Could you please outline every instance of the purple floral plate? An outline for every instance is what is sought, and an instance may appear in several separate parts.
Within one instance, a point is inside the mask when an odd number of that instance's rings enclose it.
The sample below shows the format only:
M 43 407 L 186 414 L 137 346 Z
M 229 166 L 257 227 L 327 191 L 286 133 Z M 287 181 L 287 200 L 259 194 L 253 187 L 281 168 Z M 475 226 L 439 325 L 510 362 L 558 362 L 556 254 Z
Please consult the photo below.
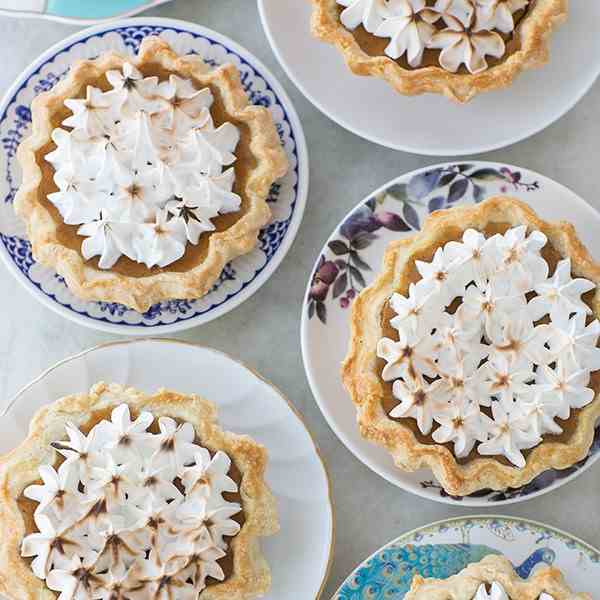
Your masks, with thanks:
M 290 100 L 276 79 L 257 58 L 228 38 L 198 25 L 170 19 L 146 17 L 113 22 L 80 31 L 47 50 L 22 73 L 0 103 L 0 140 L 3 150 L 0 154 L 0 257 L 17 280 L 43 304 L 67 318 L 88 327 L 125 335 L 150 335 L 171 333 L 206 323 L 233 309 L 259 289 L 273 273 L 289 249 L 301 222 L 308 189 L 308 157 L 302 127 Z M 270 111 L 290 163 L 289 172 L 272 186 L 268 200 L 273 220 L 260 232 L 257 248 L 229 263 L 210 292 L 200 300 L 178 299 L 157 303 L 143 314 L 117 303 L 81 301 L 70 292 L 62 278 L 33 259 L 23 223 L 15 215 L 12 205 L 21 177 L 15 150 L 31 129 L 30 103 L 37 94 L 50 88 L 64 76 L 75 60 L 92 58 L 105 51 L 116 51 L 126 54 L 135 54 L 144 36 L 161 35 L 179 54 L 198 53 L 211 67 L 230 62 L 240 70 L 242 83 L 252 103 L 265 107 Z
M 315 398 L 328 423 L 348 449 L 374 471 L 395 485 L 420 496 L 442 502 L 473 507 L 486 507 L 519 502 L 544 494 L 572 480 L 600 458 L 600 427 L 589 456 L 578 465 L 564 471 L 548 470 L 526 486 L 501 492 L 485 491 L 466 497 L 449 497 L 427 469 L 408 474 L 394 466 L 391 456 L 384 450 L 362 439 L 358 431 L 354 407 L 342 384 L 339 371 L 348 346 L 350 306 L 357 294 L 374 280 L 379 269 L 388 243 L 401 237 L 414 235 L 430 212 L 457 205 L 475 204 L 493 195 L 504 194 L 518 197 L 529 203 L 541 216 L 549 220 L 568 220 L 574 224 L 580 236 L 593 255 L 600 256 L 600 240 L 596 234 L 600 227 L 600 215 L 584 201 L 565 187 L 537 173 L 508 165 L 484 162 L 463 162 L 429 167 L 402 176 L 380 188 L 349 213 L 334 232 L 321 252 L 309 280 L 302 312 L 301 335 L 303 359 L 308 379 Z

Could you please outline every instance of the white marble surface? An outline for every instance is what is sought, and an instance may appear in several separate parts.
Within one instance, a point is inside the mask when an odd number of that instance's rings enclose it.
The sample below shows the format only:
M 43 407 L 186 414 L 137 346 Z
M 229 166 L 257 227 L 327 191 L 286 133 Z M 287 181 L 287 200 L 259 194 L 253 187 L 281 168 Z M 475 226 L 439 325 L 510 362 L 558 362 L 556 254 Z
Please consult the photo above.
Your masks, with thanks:
M 443 161 L 391 151 L 362 140 L 331 122 L 302 97 L 277 64 L 261 28 L 255 3 L 249 0 L 220 0 L 216 2 L 178 0 L 148 14 L 191 20 L 228 35 L 252 51 L 271 68 L 292 97 L 304 125 L 311 159 L 311 189 L 305 217 L 295 244 L 277 272 L 259 292 L 239 308 L 212 323 L 176 336 L 191 341 L 210 345 L 242 359 L 280 387 L 304 415 L 323 452 L 331 474 L 336 504 L 337 539 L 334 562 L 324 598 L 329 598 L 348 573 L 369 554 L 400 533 L 438 519 L 466 514 L 466 510 L 424 501 L 394 488 L 357 461 L 328 428 L 312 398 L 303 370 L 299 341 L 299 318 L 307 276 L 324 241 L 344 214 L 372 190 L 404 171 Z M 82 349 L 113 339 L 109 335 L 89 330 L 64 320 L 39 304 L 13 280 L 5 268 L 0 268 L 0 396 L 4 401 L 49 365 Z M 525 142 L 478 158 L 502 161 L 536 170 L 558 180 L 600 209 L 600 121 L 596 110 L 600 103 L 600 83 L 577 107 L 555 125 Z M 542 498 L 504 509 L 504 513 L 541 520 L 571 532 L 600 547 L 600 520 L 598 513 L 600 490 L 600 466 L 595 466 L 572 484 Z M 20 21 L 0 18 L 0 45 L 2 57 L 0 87 L 5 90 L 24 67 L 47 47 L 74 31 L 74 27 L 39 21 Z M 502 127 L 491 118 L 490 127 Z

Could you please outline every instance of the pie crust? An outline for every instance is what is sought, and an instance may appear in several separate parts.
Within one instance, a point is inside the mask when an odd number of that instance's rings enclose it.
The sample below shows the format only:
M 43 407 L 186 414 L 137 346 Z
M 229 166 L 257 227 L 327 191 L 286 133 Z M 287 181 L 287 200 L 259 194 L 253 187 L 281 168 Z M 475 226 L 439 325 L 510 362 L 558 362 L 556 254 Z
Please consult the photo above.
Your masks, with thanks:
M 462 460 L 457 460 L 450 448 L 432 441 L 425 443 L 418 438 L 408 419 L 392 420 L 384 408 L 384 400 L 389 393 L 381 376 L 381 365 L 376 353 L 377 342 L 383 337 L 385 322 L 383 314 L 389 298 L 396 291 L 405 293 L 414 274 L 414 259 L 429 260 L 439 246 L 452 239 L 459 239 L 468 227 L 483 232 L 486 227 L 527 225 L 529 229 L 539 230 L 547 236 L 549 245 L 563 258 L 570 257 L 573 274 L 590 280 L 600 286 L 600 265 L 594 261 L 577 236 L 573 226 L 565 222 L 551 223 L 541 220 L 530 207 L 516 199 L 499 196 L 487 200 L 474 207 L 458 207 L 438 211 L 429 216 L 420 233 L 410 238 L 392 242 L 386 252 L 382 272 L 373 284 L 361 292 L 353 304 L 351 320 L 351 340 L 348 354 L 342 368 L 343 382 L 356 406 L 359 429 L 363 437 L 387 449 L 399 468 L 409 471 L 429 467 L 446 492 L 452 495 L 463 496 L 483 490 L 503 490 L 523 486 L 548 469 L 567 469 L 585 458 L 593 442 L 596 424 L 600 416 L 600 373 L 594 372 L 589 385 L 596 393 L 593 401 L 584 408 L 571 414 L 569 431 L 567 436 L 547 436 L 542 443 L 526 453 L 526 466 L 521 469 L 497 459 L 473 454 Z M 600 287 L 596 288 L 590 304 L 595 317 L 600 317 Z
M 524 70 L 542 66 L 549 62 L 549 43 L 553 31 L 566 20 L 568 11 L 568 0 L 535 0 L 518 26 L 519 48 L 495 65 L 478 74 L 462 73 L 451 73 L 436 65 L 417 68 L 406 68 L 386 55 L 372 56 L 362 49 L 352 31 L 346 29 L 340 21 L 337 0 L 311 0 L 313 4 L 312 33 L 319 39 L 335 45 L 342 54 L 350 70 L 357 75 L 378 77 L 385 80 L 399 93 L 410 96 L 426 93 L 442 94 L 459 103 L 466 103 L 480 93 L 509 87 L 517 76 Z
M 473 600 L 481 584 L 491 584 L 495 582 L 501 584 L 511 600 L 538 600 L 542 593 L 550 594 L 554 600 L 593 600 L 588 593 L 574 593 L 567 586 L 562 574 L 557 568 L 547 567 L 539 570 L 527 580 L 521 579 L 514 570 L 510 562 L 504 556 L 486 556 L 480 563 L 470 565 L 459 574 L 444 580 L 426 579 L 416 575 L 411 588 L 404 600 Z
M 286 173 L 288 163 L 269 111 L 265 108 L 251 105 L 241 84 L 239 70 L 231 63 L 212 70 L 197 56 L 178 56 L 163 39 L 148 36 L 143 40 L 136 60 L 110 51 L 93 60 L 80 61 L 74 64 L 66 78 L 49 91 L 38 95 L 32 103 L 33 133 L 19 145 L 18 157 L 23 173 L 23 181 L 15 199 L 15 211 L 24 219 L 35 259 L 41 263 L 56 270 L 65 280 L 71 291 L 81 299 L 121 303 L 142 313 L 156 302 L 174 298 L 200 298 L 209 291 L 229 261 L 252 250 L 256 246 L 259 230 L 269 222 L 270 210 L 266 201 L 272 183 Z M 238 212 L 215 218 L 216 231 L 203 235 L 198 246 L 188 246 L 183 258 L 163 268 L 148 268 L 123 256 L 110 270 L 99 270 L 96 259 L 85 261 L 80 250 L 82 238 L 76 235 L 76 226 L 66 226 L 57 210 L 46 198 L 47 194 L 58 189 L 52 180 L 53 168 L 43 157 L 55 147 L 50 134 L 70 112 L 64 106 L 65 99 L 84 97 L 87 84 L 106 86 L 104 75 L 108 70 L 121 69 L 125 62 L 131 62 L 146 76 L 176 74 L 192 81 L 197 89 L 209 87 L 216 99 L 211 111 L 217 126 L 222 121 L 230 121 L 241 130 L 242 136 L 236 152 L 236 183 L 234 189 L 242 198 L 242 206 Z
M 184 395 L 162 389 L 150 396 L 131 388 L 116 384 L 98 383 L 87 393 L 65 397 L 39 410 L 32 420 L 28 436 L 23 443 L 0 460 L 0 535 L 3 541 L 0 551 L 0 592 L 13 600 L 53 600 L 58 596 L 48 589 L 44 581 L 36 577 L 20 552 L 21 542 L 28 532 L 19 500 L 23 498 L 23 490 L 39 480 L 38 467 L 42 464 L 55 463 L 60 455 L 50 447 L 50 443 L 64 438 L 65 425 L 68 421 L 81 428 L 90 427 L 110 414 L 113 408 L 126 403 L 134 414 L 147 410 L 157 417 L 166 416 L 192 424 L 203 446 L 213 452 L 222 450 L 229 456 L 241 475 L 239 490 L 244 519 L 240 532 L 229 541 L 230 553 L 233 558 L 231 573 L 224 581 L 207 586 L 199 596 L 204 600 L 248 600 L 264 595 L 271 586 L 270 569 L 259 547 L 258 538 L 275 534 L 279 529 L 275 500 L 264 480 L 267 458 L 266 450 L 249 437 L 224 431 L 218 426 L 216 405 L 195 395 Z

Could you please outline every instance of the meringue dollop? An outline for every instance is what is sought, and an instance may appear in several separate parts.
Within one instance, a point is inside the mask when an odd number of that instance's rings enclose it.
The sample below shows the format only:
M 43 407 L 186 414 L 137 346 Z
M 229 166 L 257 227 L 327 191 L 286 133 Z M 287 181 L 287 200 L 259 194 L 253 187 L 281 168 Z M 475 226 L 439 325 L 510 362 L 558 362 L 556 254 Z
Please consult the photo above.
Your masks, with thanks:
M 497 582 L 492 582 L 491 586 L 487 590 L 485 584 L 481 585 L 472 600 L 510 600 L 510 599 L 503 586 Z M 542 593 L 537 600 L 555 600 L 552 596 L 546 593 Z

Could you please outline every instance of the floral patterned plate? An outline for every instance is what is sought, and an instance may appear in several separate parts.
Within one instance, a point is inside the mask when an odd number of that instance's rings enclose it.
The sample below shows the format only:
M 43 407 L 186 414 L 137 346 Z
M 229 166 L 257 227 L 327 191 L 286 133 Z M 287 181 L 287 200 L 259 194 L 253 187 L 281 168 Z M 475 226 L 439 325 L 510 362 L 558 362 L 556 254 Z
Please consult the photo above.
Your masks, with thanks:
M 429 167 L 404 175 L 380 188 L 351 212 L 333 233 L 318 259 L 308 284 L 302 313 L 301 336 L 304 365 L 314 395 L 325 417 L 342 442 L 364 463 L 384 478 L 407 491 L 437 501 L 468 506 L 487 506 L 519 502 L 545 493 L 573 479 L 600 457 L 600 427 L 590 454 L 582 463 L 563 471 L 547 471 L 524 487 L 500 492 L 483 491 L 468 497 L 448 497 L 427 469 L 408 474 L 395 467 L 390 455 L 384 450 L 362 439 L 358 431 L 354 407 L 341 382 L 340 366 L 348 347 L 350 306 L 357 294 L 374 280 L 379 269 L 388 243 L 396 238 L 412 235 L 431 211 L 456 205 L 476 203 L 496 194 L 514 195 L 526 201 L 543 217 L 550 220 L 564 219 L 572 222 L 594 256 L 600 257 L 600 240 L 596 234 L 600 227 L 600 215 L 580 198 L 561 185 L 537 173 L 504 164 L 481 162 L 468 162 Z
M 405 534 L 375 553 L 357 568 L 346 580 L 331 600 L 382 600 L 387 599 L 402 600 L 409 589 L 414 575 L 419 574 L 424 577 L 446 578 L 459 572 L 472 562 L 478 562 L 488 554 L 502 554 L 511 560 L 520 576 L 526 578 L 542 565 L 554 565 L 560 569 L 573 589 L 590 593 L 594 598 L 600 594 L 600 552 L 585 542 L 555 528 L 532 521 L 510 517 L 490 516 L 456 518 L 434 523 Z
M 273 273 L 289 249 L 301 222 L 308 189 L 308 160 L 303 131 L 294 108 L 282 87 L 265 66 L 246 50 L 224 36 L 192 23 L 162 18 L 135 18 L 98 26 L 76 33 L 48 50 L 24 71 L 0 103 L 0 140 L 4 151 L 0 155 L 0 257 L 21 284 L 45 305 L 67 318 L 86 326 L 114 333 L 129 335 L 143 335 L 175 332 L 207 322 L 233 309 L 259 289 Z M 168 41 L 178 53 L 197 53 L 213 66 L 232 61 L 241 72 L 242 81 L 252 103 L 266 107 L 270 110 L 291 165 L 287 175 L 273 185 L 268 201 L 273 213 L 272 221 L 260 233 L 258 246 L 254 251 L 231 262 L 225 269 L 210 293 L 200 300 L 174 300 L 156 304 L 143 314 L 119 304 L 102 302 L 82 302 L 69 291 L 63 280 L 54 271 L 34 262 L 22 222 L 15 216 L 12 205 L 20 180 L 20 173 L 15 154 L 20 141 L 29 134 L 31 126 L 30 104 L 35 95 L 50 88 L 63 77 L 74 60 L 94 57 L 103 52 L 110 50 L 133 54 L 147 35 L 159 35 Z

